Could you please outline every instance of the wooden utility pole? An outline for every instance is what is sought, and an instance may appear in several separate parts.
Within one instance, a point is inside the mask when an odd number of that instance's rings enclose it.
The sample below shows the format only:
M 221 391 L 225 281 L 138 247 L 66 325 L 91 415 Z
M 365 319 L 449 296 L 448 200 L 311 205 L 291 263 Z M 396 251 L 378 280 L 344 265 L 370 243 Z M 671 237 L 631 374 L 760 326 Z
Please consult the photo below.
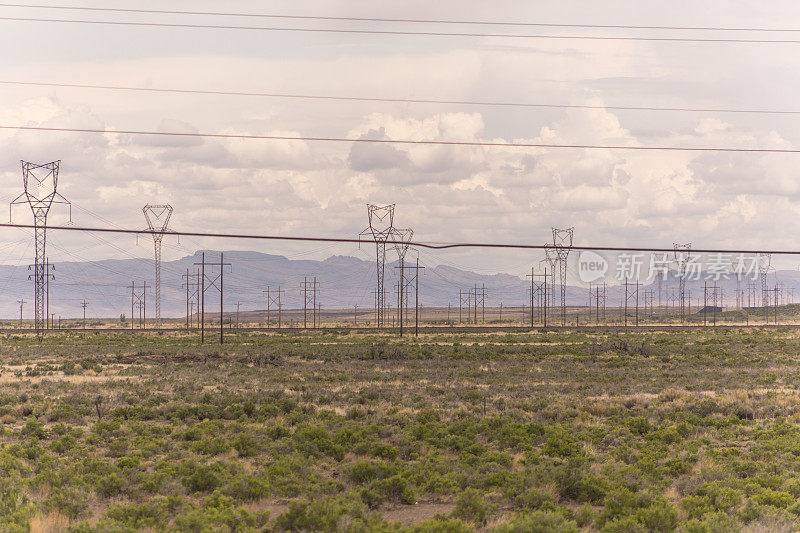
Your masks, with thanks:
M 25 301 L 26 300 L 22 299 L 17 302 L 20 306 L 20 311 L 19 326 L 21 330 L 23 323 L 23 308 Z
M 86 328 L 86 309 L 88 304 L 87 303 L 85 299 L 82 301 L 83 315 L 83 329 L 85 332 Z
M 317 320 L 317 304 L 316 300 L 317 298 L 318 284 L 316 276 L 313 278 L 313 282 L 309 280 L 305 276 L 302 284 L 304 305 L 303 304 L 304 320 L 304 328 L 307 328 L 307 316 L 309 305 L 311 305 L 312 317 L 312 324 L 314 328 L 316 328 Z
M 267 327 L 270 328 L 272 306 L 275 305 L 278 311 L 278 317 L 277 326 L 279 330 L 281 328 L 282 314 L 282 299 L 281 299 L 283 291 L 279 285 L 276 291 L 269 286 L 268 286 L 266 290 L 261 292 L 266 294 L 267 302 L 266 311 Z
M 220 314 L 219 318 L 220 324 L 219 330 L 220 336 L 220 344 L 224 344 L 224 268 L 232 264 L 224 262 L 224 253 L 220 251 L 220 258 L 218 263 L 205 263 L 204 251 L 201 256 L 201 262 L 194 264 L 201 267 L 200 281 L 201 287 L 200 294 L 201 302 L 200 306 L 201 318 L 201 343 L 204 343 L 204 331 L 205 327 L 204 310 L 205 310 L 204 299 L 205 292 L 208 287 L 214 287 L 218 289 L 220 294 Z M 212 267 L 219 267 L 219 272 L 216 276 L 212 277 L 206 275 L 205 270 L 206 265 Z

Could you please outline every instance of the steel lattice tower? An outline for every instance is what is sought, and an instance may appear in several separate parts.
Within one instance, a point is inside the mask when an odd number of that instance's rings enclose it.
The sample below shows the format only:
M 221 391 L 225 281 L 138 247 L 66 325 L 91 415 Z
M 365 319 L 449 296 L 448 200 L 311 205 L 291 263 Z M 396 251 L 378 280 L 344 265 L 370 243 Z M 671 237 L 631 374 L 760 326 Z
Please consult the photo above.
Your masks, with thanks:
M 560 229 L 552 228 L 553 238 L 553 243 L 557 259 L 559 264 L 561 317 L 562 326 L 566 325 L 566 295 L 567 273 L 567 258 L 573 243 L 573 238 L 574 228 Z
M 164 232 L 168 231 L 168 223 L 173 211 L 172 206 L 167 204 L 161 205 L 154 205 L 148 204 L 143 207 L 143 212 L 154 240 L 155 256 L 155 318 L 157 326 L 161 324 L 161 247 Z
M 395 241 L 394 247 L 398 255 L 399 261 L 400 276 L 398 308 L 399 322 L 401 333 L 405 314 L 407 319 L 408 301 L 408 290 L 409 282 L 405 276 L 405 257 L 411 241 L 413 237 L 413 230 L 409 228 L 405 229 L 393 230 L 392 235 Z
M 57 192 L 58 176 L 60 164 L 60 160 L 44 164 L 35 164 L 21 160 L 24 192 L 12 201 L 10 205 L 27 203 L 32 210 L 34 222 L 35 258 L 33 269 L 33 275 L 35 294 L 35 329 L 39 332 L 43 329 L 46 319 L 46 282 L 48 277 L 46 255 L 46 224 L 49 211 L 53 203 L 70 205 L 70 222 L 71 220 L 71 205 L 69 201 Z
M 377 327 L 384 327 L 386 319 L 384 284 L 385 261 L 386 255 L 386 242 L 394 235 L 393 220 L 395 204 L 380 206 L 369 204 L 367 205 L 368 213 L 369 227 L 362 232 L 361 235 L 371 235 L 376 244 L 377 289 L 376 296 L 376 313 Z
M 550 307 L 553 311 L 552 317 L 555 317 L 556 301 L 555 295 L 556 279 L 556 274 L 559 262 L 557 252 L 547 242 L 544 249 L 545 251 L 545 259 L 543 260 L 550 268 L 550 287 L 547 286 L 547 279 L 545 276 L 545 291 L 549 296 L 549 301 Z M 548 302 L 548 297 L 544 299 Z
M 759 274 L 762 296 L 762 306 L 765 308 L 769 307 L 770 303 L 770 299 L 769 290 L 767 284 L 767 274 L 769 270 L 771 262 L 771 254 L 758 254 L 758 264 Z
M 682 245 L 674 243 L 673 247 L 675 260 L 678 266 L 678 270 L 679 290 L 678 294 L 679 306 L 679 311 L 681 322 L 684 322 L 686 317 L 686 267 L 691 257 L 691 243 L 684 244 Z

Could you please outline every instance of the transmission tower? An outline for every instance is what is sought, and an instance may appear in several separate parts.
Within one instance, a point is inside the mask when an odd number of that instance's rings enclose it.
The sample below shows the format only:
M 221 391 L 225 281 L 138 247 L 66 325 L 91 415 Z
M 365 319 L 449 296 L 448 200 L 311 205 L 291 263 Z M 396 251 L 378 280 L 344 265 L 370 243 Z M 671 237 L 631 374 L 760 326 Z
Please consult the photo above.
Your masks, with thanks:
M 157 327 L 161 325 L 161 246 L 164 232 L 168 230 L 168 223 L 173 211 L 172 205 L 154 205 L 148 204 L 143 207 L 143 212 L 154 240 L 155 256 L 155 318 Z
M 550 307 L 554 312 L 551 316 L 555 317 L 556 301 L 556 281 L 557 277 L 556 274 L 559 270 L 559 264 L 558 255 L 555 249 L 548 244 L 545 244 L 545 260 L 539 261 L 548 264 L 550 271 L 550 281 L 549 288 L 547 287 L 547 283 L 545 283 L 545 291 L 547 292 L 545 302 L 549 301 Z M 545 282 L 547 281 L 545 277 Z
M 767 274 L 769 270 L 771 261 L 771 254 L 758 254 L 758 266 L 762 297 L 762 307 L 768 308 L 770 304 L 770 296 L 767 284 Z
M 21 161 L 24 191 L 10 203 L 10 210 L 12 205 L 27 203 L 32 210 L 34 222 L 35 258 L 33 269 L 33 275 L 35 294 L 35 328 L 37 332 L 42 332 L 46 318 L 46 284 L 47 280 L 46 263 L 46 232 L 47 216 L 53 203 L 70 205 L 70 223 L 71 221 L 71 205 L 69 201 L 57 192 L 58 176 L 60 161 L 56 161 L 40 165 Z
M 408 320 L 408 288 L 409 284 L 405 275 L 405 258 L 408 248 L 413 236 L 413 229 L 400 229 L 398 230 L 393 230 L 392 234 L 396 242 L 394 246 L 399 258 L 399 265 L 400 279 L 398 283 L 398 319 L 401 337 L 403 334 L 404 320 Z
M 552 228 L 553 238 L 553 242 L 557 259 L 559 264 L 561 317 L 562 326 L 566 326 L 566 294 L 567 272 L 567 258 L 573 243 L 573 236 L 574 228 L 560 229 Z
M 386 249 L 386 242 L 394 236 L 393 220 L 395 204 L 380 206 L 367 204 L 369 227 L 359 235 L 371 235 L 376 244 L 377 287 L 376 292 L 376 319 L 378 328 L 385 326 L 386 318 L 384 280 Z
M 686 315 L 686 268 L 690 259 L 691 243 L 684 244 L 682 245 L 674 243 L 674 257 L 678 267 L 679 292 L 678 293 L 680 319 L 682 323 L 685 321 Z

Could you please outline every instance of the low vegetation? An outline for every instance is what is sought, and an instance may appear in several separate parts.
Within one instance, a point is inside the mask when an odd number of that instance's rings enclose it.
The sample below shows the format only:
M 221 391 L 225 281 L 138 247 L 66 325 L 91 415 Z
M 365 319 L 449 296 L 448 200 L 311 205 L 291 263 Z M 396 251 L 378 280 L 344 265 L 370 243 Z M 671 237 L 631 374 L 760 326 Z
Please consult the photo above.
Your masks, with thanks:
M 609 332 L 427 335 L 414 339 L 340 333 L 280 335 L 239 334 L 228 337 L 229 344 L 198 346 L 195 336 L 68 333 L 38 339 L 12 336 L 0 340 L 0 531 L 374 531 L 399 532 L 674 531 L 698 532 L 795 530 L 800 516 L 800 336 L 794 329 L 762 331 L 718 328 L 692 332 Z

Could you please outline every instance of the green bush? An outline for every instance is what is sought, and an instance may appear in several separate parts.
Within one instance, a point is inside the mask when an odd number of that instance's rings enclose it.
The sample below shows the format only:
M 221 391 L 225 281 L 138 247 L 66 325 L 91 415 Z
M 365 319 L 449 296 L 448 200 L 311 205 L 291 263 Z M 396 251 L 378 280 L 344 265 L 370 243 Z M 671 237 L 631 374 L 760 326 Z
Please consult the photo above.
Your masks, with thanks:
M 489 517 L 494 510 L 495 506 L 485 501 L 476 489 L 470 488 L 462 492 L 456 500 L 451 516 L 462 519 L 480 526 L 485 526 Z
M 385 499 L 391 502 L 407 504 L 412 504 L 416 503 L 416 495 L 407 480 L 398 475 L 394 475 L 386 479 L 376 482 L 373 486 L 378 493 L 382 494 Z
M 533 512 L 514 516 L 509 522 L 492 529 L 492 533 L 578 533 L 580 530 L 578 526 L 574 521 L 565 519 L 566 518 L 557 512 L 547 511 L 535 511 Z

